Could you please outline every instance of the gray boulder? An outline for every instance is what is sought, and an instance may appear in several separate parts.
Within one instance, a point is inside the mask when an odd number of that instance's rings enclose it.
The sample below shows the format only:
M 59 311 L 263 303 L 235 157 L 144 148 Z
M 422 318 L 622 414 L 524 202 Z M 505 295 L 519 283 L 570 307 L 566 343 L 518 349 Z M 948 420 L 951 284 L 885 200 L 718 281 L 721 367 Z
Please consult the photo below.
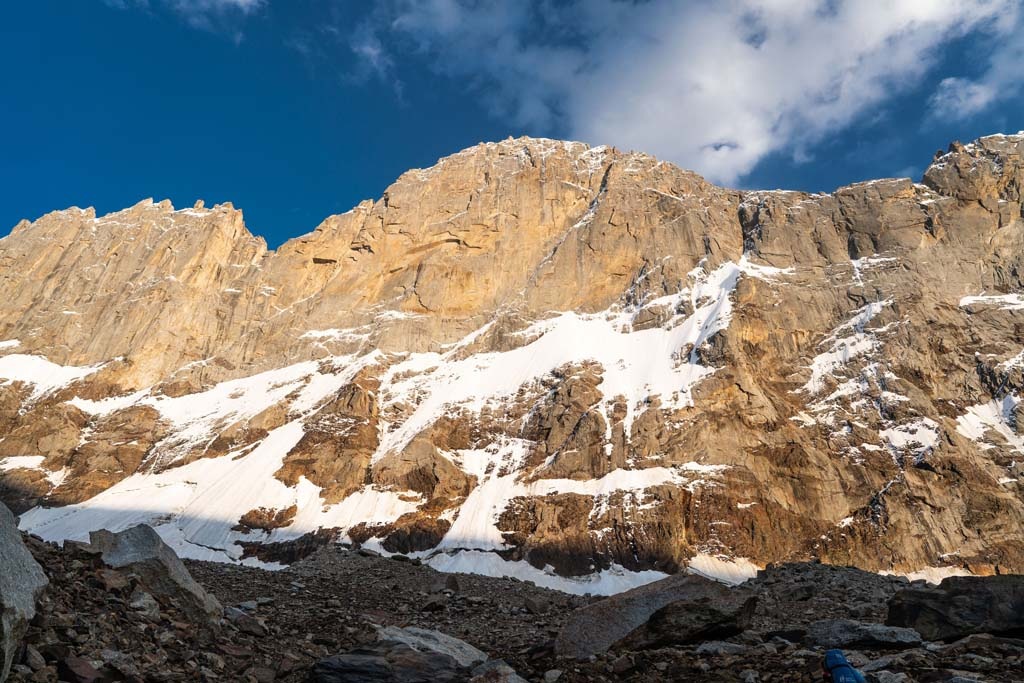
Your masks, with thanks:
M 30 621 L 35 616 L 35 604 L 48 583 L 46 575 L 25 546 L 14 516 L 6 506 L 0 503 L 0 683 L 8 676 L 21 640 Z
M 973 634 L 986 633 L 1010 636 L 1024 634 L 1024 575 L 1003 575 L 987 577 L 951 577 L 943 580 L 939 586 L 915 586 L 900 591 L 889 600 L 887 624 L 915 628 L 925 639 L 950 641 Z
M 808 626 L 806 640 L 812 644 L 828 649 L 841 648 L 904 649 L 919 646 L 922 641 L 921 635 L 915 630 L 911 629 L 843 619 L 827 619 L 814 622 Z
M 756 603 L 755 593 L 743 588 L 731 588 L 700 576 L 679 574 L 610 597 L 582 608 L 573 613 L 555 641 L 555 651 L 558 656 L 581 659 L 604 652 L 620 642 L 632 648 L 678 644 L 728 636 L 743 630 L 748 625 Z
M 745 653 L 751 648 L 742 644 L 723 641 L 710 641 L 703 643 L 695 649 L 696 654 L 701 655 L 723 656 L 724 655 L 737 655 Z
M 516 671 L 504 661 L 500 659 L 491 660 L 479 665 L 472 670 L 469 683 L 528 683 L 525 679 L 518 675 Z
M 437 631 L 413 627 L 403 628 L 389 626 L 377 629 L 378 642 L 321 660 L 314 665 L 310 677 L 311 683 L 340 683 L 349 681 L 415 683 L 424 683 L 473 680 L 482 683 L 518 683 L 522 681 L 511 667 L 499 660 L 489 662 L 486 654 L 465 642 Z
M 110 567 L 127 570 L 134 574 L 145 589 L 158 600 L 162 598 L 182 611 L 195 623 L 201 624 L 219 620 L 223 611 L 220 603 L 195 581 L 179 558 L 151 527 L 141 524 L 118 533 L 102 530 L 90 532 L 90 545 L 101 554 L 101 559 Z
M 872 683 L 907 683 L 911 680 L 905 673 L 899 672 L 893 672 L 885 670 L 881 670 L 869 675 L 868 678 Z
M 420 651 L 436 652 L 450 657 L 463 667 L 469 667 L 485 662 L 488 658 L 487 654 L 463 641 L 438 631 L 414 627 L 403 628 L 388 626 L 379 629 L 377 633 L 378 640 L 401 643 Z
M 309 677 L 310 683 L 349 683 L 353 681 L 368 683 L 446 683 L 467 680 L 467 671 L 449 656 L 431 651 L 419 651 L 407 645 L 391 641 L 382 641 L 354 649 L 346 653 L 323 659 L 314 664 Z

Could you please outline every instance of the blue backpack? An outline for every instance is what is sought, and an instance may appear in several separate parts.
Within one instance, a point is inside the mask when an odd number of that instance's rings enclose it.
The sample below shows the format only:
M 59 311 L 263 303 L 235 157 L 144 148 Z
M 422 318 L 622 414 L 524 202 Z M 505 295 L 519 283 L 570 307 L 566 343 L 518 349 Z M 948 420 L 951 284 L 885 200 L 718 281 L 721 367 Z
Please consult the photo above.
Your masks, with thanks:
M 864 676 L 850 665 L 842 651 L 837 649 L 826 651 L 824 666 L 825 669 L 831 677 L 831 683 L 866 683 Z

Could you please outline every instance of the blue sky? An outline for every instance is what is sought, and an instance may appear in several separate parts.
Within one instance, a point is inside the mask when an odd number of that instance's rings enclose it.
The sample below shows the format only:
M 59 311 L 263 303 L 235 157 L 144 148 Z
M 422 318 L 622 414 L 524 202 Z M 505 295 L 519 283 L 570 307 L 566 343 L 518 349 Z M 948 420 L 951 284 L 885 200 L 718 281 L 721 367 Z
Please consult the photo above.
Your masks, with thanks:
M 0 235 L 20 220 L 76 204 L 113 212 L 146 197 L 169 198 L 178 206 L 229 201 L 244 210 L 249 228 L 274 246 L 367 198 L 376 198 L 401 173 L 483 140 L 522 135 L 563 137 L 645 151 L 728 185 L 828 191 L 849 182 L 887 175 L 920 175 L 934 151 L 951 140 L 1024 129 L 1024 15 L 1020 0 L 702 0 L 546 0 L 503 2 L 436 0 L 37 0 L 2 4 L 0 16 Z

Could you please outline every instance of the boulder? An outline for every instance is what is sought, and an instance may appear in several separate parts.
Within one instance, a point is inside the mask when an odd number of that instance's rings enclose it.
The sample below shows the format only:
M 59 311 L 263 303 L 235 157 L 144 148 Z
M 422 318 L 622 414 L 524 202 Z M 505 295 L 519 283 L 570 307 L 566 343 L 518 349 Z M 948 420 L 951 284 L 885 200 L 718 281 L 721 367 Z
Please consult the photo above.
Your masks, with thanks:
M 756 603 L 756 595 L 747 589 L 730 587 L 696 575 L 678 574 L 610 597 L 582 608 L 573 613 L 555 641 L 555 651 L 558 656 L 581 659 L 604 652 L 619 642 L 634 648 L 678 644 L 734 634 L 748 625 Z
M 889 600 L 887 624 L 914 628 L 927 640 L 951 641 L 971 634 L 986 633 L 1011 636 L 1024 634 L 1024 575 L 1003 575 L 987 577 L 948 577 L 937 586 L 915 586 L 900 591 Z
M 881 670 L 870 675 L 869 679 L 873 683 L 906 683 L 911 680 L 905 673 L 899 672 L 893 672 L 885 670 Z
M 403 628 L 388 626 L 378 630 L 377 634 L 378 640 L 405 644 L 419 651 L 439 653 L 450 657 L 463 667 L 469 667 L 485 662 L 488 658 L 487 654 L 463 641 L 438 631 L 414 627 Z
M 827 649 L 843 648 L 904 649 L 919 646 L 922 641 L 921 635 L 914 629 L 860 622 L 844 619 L 826 619 L 813 622 L 808 626 L 806 640 L 811 644 Z
M 233 607 L 227 607 L 224 612 L 225 618 L 235 626 L 240 631 L 256 637 L 265 637 L 268 633 L 266 628 L 262 622 L 256 617 L 246 611 Z
M 321 660 L 314 665 L 310 678 L 311 683 L 325 683 L 391 681 L 399 683 L 419 683 L 473 680 L 483 682 L 518 683 L 522 680 L 511 667 L 500 660 L 489 661 L 485 653 L 465 642 L 437 631 L 413 627 L 404 628 L 389 626 L 378 629 L 376 643 Z
M 729 588 L 713 582 L 705 594 L 698 595 L 671 603 L 654 613 L 648 621 L 622 641 L 622 645 L 634 649 L 664 647 L 729 637 L 740 633 L 749 628 L 756 608 L 757 600 L 756 594 L 747 589 Z
M 347 683 L 353 681 L 391 683 L 444 683 L 467 680 L 466 670 L 450 656 L 432 651 L 421 651 L 404 644 L 391 641 L 381 641 L 367 646 L 356 648 L 346 653 L 320 660 L 312 668 L 309 679 L 310 683 Z
M 100 671 L 95 668 L 91 662 L 81 657 L 69 656 L 61 661 L 58 665 L 58 673 L 62 681 L 68 681 L 71 683 L 98 683 L 103 677 Z
M 48 583 L 47 577 L 24 544 L 15 518 L 8 508 L 0 502 L 0 682 L 4 681 L 9 673 L 21 640 L 30 621 L 34 617 L 36 601 Z
M 129 608 L 138 612 L 150 619 L 155 621 L 160 618 L 160 606 L 156 599 L 150 594 L 144 591 L 137 590 L 132 593 L 128 604 Z
M 483 663 L 474 668 L 471 673 L 470 683 L 527 683 L 526 679 L 522 678 L 516 671 L 503 660 L 499 659 L 494 659 Z
M 135 575 L 146 591 L 156 598 L 165 600 L 179 608 L 195 622 L 201 624 L 221 619 L 223 610 L 218 601 L 193 579 L 184 565 L 174 552 L 151 527 L 141 524 L 117 533 L 101 530 L 90 533 L 91 546 L 100 552 L 101 558 L 109 567 L 128 570 Z
M 696 655 L 710 655 L 714 656 L 735 655 L 743 654 L 749 650 L 748 646 L 738 643 L 734 643 L 722 641 L 711 641 L 703 643 L 695 649 Z

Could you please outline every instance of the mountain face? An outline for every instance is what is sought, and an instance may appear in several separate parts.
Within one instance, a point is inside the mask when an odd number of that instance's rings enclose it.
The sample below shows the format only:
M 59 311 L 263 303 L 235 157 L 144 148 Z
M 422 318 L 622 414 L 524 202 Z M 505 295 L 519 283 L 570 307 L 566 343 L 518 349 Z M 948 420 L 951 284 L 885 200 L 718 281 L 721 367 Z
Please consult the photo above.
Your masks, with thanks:
M 72 208 L 19 224 L 0 244 L 0 497 L 22 514 L 22 527 L 47 539 L 83 539 L 90 530 L 151 523 L 181 555 L 273 565 L 332 539 L 419 557 L 438 569 L 512 575 L 588 592 L 611 592 L 682 568 L 738 576 L 768 562 L 814 558 L 879 571 L 1024 572 L 1024 133 L 990 136 L 935 156 L 920 185 L 903 178 L 859 183 L 828 194 L 730 191 L 647 155 L 560 141 L 521 139 L 477 146 L 401 176 L 378 201 L 366 201 L 274 251 L 248 232 L 232 205 L 180 210 L 151 200 L 106 216 Z

